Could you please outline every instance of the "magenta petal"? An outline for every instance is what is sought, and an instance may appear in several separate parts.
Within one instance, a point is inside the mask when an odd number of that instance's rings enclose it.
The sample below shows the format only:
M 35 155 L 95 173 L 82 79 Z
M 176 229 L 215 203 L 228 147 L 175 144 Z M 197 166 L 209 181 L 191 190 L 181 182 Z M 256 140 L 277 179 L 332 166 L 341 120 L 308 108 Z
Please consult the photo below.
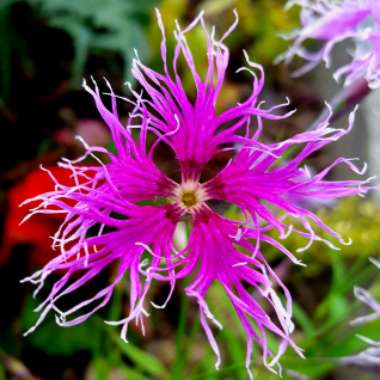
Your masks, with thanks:
M 47 264 L 44 268 L 25 280 L 39 285 L 37 291 L 43 286 L 47 278 L 53 273 L 59 274 L 64 273 L 61 278 L 54 283 L 48 297 L 38 308 L 41 313 L 39 320 L 26 334 L 31 333 L 43 320 L 49 311 L 56 313 L 57 323 L 63 326 L 72 326 L 82 322 L 108 303 L 115 287 L 124 277 L 128 270 L 131 283 L 130 296 L 130 307 L 133 312 L 144 293 L 143 281 L 141 279 L 141 255 L 150 244 L 154 253 L 148 268 L 153 272 L 160 269 L 161 260 L 170 260 L 172 247 L 171 243 L 175 227 L 175 221 L 167 218 L 167 209 L 152 207 L 136 207 L 130 211 L 126 209 L 125 216 L 129 218 L 120 222 L 118 228 L 98 236 L 88 236 L 88 229 L 97 227 L 100 233 L 106 227 L 114 227 L 113 217 L 104 215 L 101 223 L 94 223 L 98 218 L 93 218 L 91 213 L 81 211 L 87 208 L 85 201 L 80 201 L 74 208 L 67 208 L 68 214 L 63 226 L 54 238 L 56 243 L 60 247 L 61 254 Z M 117 266 L 111 284 L 100 290 L 93 296 L 66 310 L 61 310 L 56 304 L 90 282 L 103 271 Z M 78 235 L 78 240 L 74 245 L 70 244 L 73 235 Z M 49 205 L 59 205 L 51 197 Z M 99 201 L 98 205 L 102 207 L 103 203 Z M 65 205 L 59 204 L 64 210 Z M 111 206 L 108 212 L 110 215 Z
M 198 267 L 195 279 L 186 289 L 186 293 L 197 300 L 201 315 L 201 323 L 213 349 L 217 357 L 216 365 L 218 368 L 220 361 L 220 353 L 208 320 L 221 329 L 221 325 L 212 314 L 206 302 L 206 297 L 209 287 L 216 281 L 221 284 L 234 307 L 247 336 L 247 369 L 250 373 L 251 352 L 253 341 L 257 341 L 263 352 L 263 362 L 270 368 L 277 365 L 278 360 L 286 346 L 290 345 L 300 354 L 302 353 L 289 336 L 294 327 L 291 318 L 291 298 L 289 292 L 259 252 L 254 259 L 251 255 L 254 249 L 249 240 L 243 239 L 237 242 L 235 238 L 238 228 L 237 223 L 225 219 L 209 210 L 199 214 L 194 221 L 188 248 L 191 253 L 187 256 L 188 262 L 178 275 L 185 276 L 194 271 L 195 266 Z M 270 351 L 267 344 L 267 333 L 277 335 L 280 339 L 278 356 Z M 272 308 L 276 316 L 276 320 L 271 319 L 259 300 L 264 301 Z M 287 303 L 284 307 L 274 289 L 277 285 L 284 292 Z M 247 287 L 255 289 L 254 294 Z M 235 247 L 240 244 L 240 251 Z M 243 253 L 244 248 L 249 253 Z
M 137 57 L 134 61 L 132 72 L 134 76 L 146 93 L 147 97 L 141 104 L 142 112 L 149 118 L 151 125 L 163 134 L 165 141 L 175 153 L 181 167 L 183 180 L 193 179 L 198 180 L 205 164 L 220 150 L 223 145 L 236 143 L 235 132 L 248 127 L 251 117 L 266 118 L 276 120 L 287 116 L 276 115 L 267 110 L 261 109 L 257 102 L 264 85 L 264 73 L 261 66 L 252 62 L 246 57 L 248 67 L 242 68 L 237 71 L 248 71 L 253 77 L 251 94 L 245 101 L 217 115 L 216 106 L 229 62 L 229 51 L 223 41 L 230 33 L 235 25 L 218 40 L 206 27 L 201 13 L 187 28 L 181 29 L 178 24 L 175 32 L 176 44 L 173 61 L 170 66 L 167 60 L 165 29 L 158 13 L 159 23 L 162 34 L 161 53 L 163 61 L 163 73 L 156 72 L 143 64 Z M 208 65 L 207 72 L 203 79 L 196 70 L 193 54 L 186 41 L 186 34 L 197 27 L 201 27 L 207 43 L 206 53 Z M 195 100 L 191 101 L 188 97 L 179 74 L 178 61 L 181 56 L 193 78 L 195 89 Z M 141 95 L 134 93 L 137 100 Z
M 330 229 L 312 213 L 302 206 L 302 200 L 312 199 L 321 201 L 330 200 L 353 195 L 362 195 L 372 188 L 366 180 L 334 181 L 326 181 L 326 176 L 336 165 L 343 164 L 358 174 L 363 174 L 365 170 L 357 168 L 351 160 L 340 158 L 321 172 L 313 175 L 302 166 L 304 162 L 312 153 L 326 145 L 339 139 L 349 132 L 354 120 L 354 112 L 350 116 L 350 124 L 348 130 L 332 129 L 327 122 L 323 122 L 320 127 L 313 131 L 301 133 L 283 142 L 266 146 L 266 150 L 256 150 L 257 143 L 254 138 L 245 140 L 248 146 L 243 146 L 234 159 L 215 177 L 206 184 L 207 191 L 211 198 L 218 199 L 235 204 L 251 216 L 251 221 L 258 230 L 262 220 L 270 228 L 276 228 L 283 236 L 292 225 L 286 222 L 273 210 L 273 206 L 299 220 L 305 228 L 303 236 L 309 237 L 310 241 L 322 239 L 315 235 L 312 229 L 312 224 L 317 225 L 336 238 L 342 243 L 344 243 L 340 235 Z M 286 162 L 282 161 L 282 154 L 295 145 L 304 146 L 294 158 Z

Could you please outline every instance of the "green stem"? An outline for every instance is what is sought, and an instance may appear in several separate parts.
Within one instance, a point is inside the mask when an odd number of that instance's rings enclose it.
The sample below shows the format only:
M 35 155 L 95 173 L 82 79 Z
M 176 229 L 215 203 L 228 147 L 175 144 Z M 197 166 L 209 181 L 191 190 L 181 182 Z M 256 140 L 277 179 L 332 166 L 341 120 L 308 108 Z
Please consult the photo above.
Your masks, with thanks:
M 183 295 L 181 299 L 178 323 L 176 335 L 176 351 L 174 360 L 171 372 L 170 380 L 179 380 L 183 379 L 182 374 L 185 362 L 185 358 L 186 322 L 186 317 L 188 312 L 189 304 L 189 298 Z

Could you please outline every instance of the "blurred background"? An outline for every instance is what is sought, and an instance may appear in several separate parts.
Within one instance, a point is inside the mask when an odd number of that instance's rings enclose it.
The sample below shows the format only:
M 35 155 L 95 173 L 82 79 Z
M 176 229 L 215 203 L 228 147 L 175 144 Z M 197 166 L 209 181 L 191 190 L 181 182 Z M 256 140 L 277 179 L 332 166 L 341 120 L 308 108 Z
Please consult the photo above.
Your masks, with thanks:
M 231 51 L 230 68 L 219 105 L 222 109 L 243 99 L 249 92 L 249 78 L 234 71 L 244 64 L 242 49 L 246 49 L 254 61 L 264 65 L 266 73 L 266 88 L 262 97 L 269 104 L 278 104 L 288 96 L 299 112 L 280 126 L 267 124 L 265 129 L 268 139 L 277 140 L 307 128 L 323 109 L 324 100 L 332 98 L 341 88 L 331 79 L 331 74 L 322 68 L 295 81 L 286 67 L 273 65 L 273 59 L 287 48 L 287 43 L 278 35 L 298 27 L 297 9 L 285 13 L 283 0 L 106 0 L 0 0 L 0 7 L 0 256 L 0 379 L 45 380 L 151 380 L 245 380 L 245 338 L 227 299 L 218 285 L 211 289 L 210 307 L 224 324 L 224 329 L 217 334 L 224 357 L 222 370 L 214 372 L 214 357 L 200 327 L 196 305 L 181 296 L 181 284 L 165 311 L 154 311 L 146 322 L 147 332 L 143 337 L 138 330 L 131 330 L 128 346 L 119 339 L 118 330 L 104 324 L 102 320 L 119 319 L 127 307 L 126 299 L 127 283 L 120 283 L 110 305 L 87 322 L 70 329 L 58 328 L 52 317 L 30 336 L 23 338 L 22 333 L 36 321 L 32 288 L 18 282 L 55 256 L 50 248 L 51 236 L 61 221 L 60 217 L 35 217 L 23 226 L 17 226 L 28 210 L 17 206 L 25 199 L 52 189 L 51 181 L 38 169 L 41 163 L 50 168 L 60 180 L 67 181 L 67 173 L 54 166 L 61 156 L 74 158 L 83 151 L 74 136 L 81 135 L 89 144 L 113 147 L 107 129 L 99 118 L 92 100 L 81 88 L 82 79 L 92 76 L 100 83 L 106 76 L 118 94 L 127 95 L 126 80 L 135 85 L 129 71 L 134 47 L 142 60 L 156 69 L 161 70 L 159 48 L 160 37 L 154 15 L 154 7 L 160 8 L 169 36 L 169 47 L 175 43 L 170 32 L 177 18 L 183 26 L 203 8 L 208 23 L 222 33 L 233 21 L 232 9 L 236 8 L 240 17 L 239 27 L 226 41 Z M 380 275 L 368 261 L 368 257 L 378 257 L 380 249 L 380 206 L 374 197 L 366 199 L 349 199 L 339 203 L 310 205 L 332 227 L 353 240 L 353 244 L 338 253 L 316 243 L 301 257 L 309 266 L 295 268 L 284 261 L 274 250 L 266 249 L 266 253 L 294 296 L 295 341 L 304 349 L 307 360 L 298 359 L 290 350 L 283 357 L 284 379 L 350 379 L 367 380 L 380 378 L 379 368 L 343 362 L 342 358 L 354 355 L 367 346 L 356 334 L 380 340 L 380 320 L 358 327 L 350 326 L 350 320 L 367 311 L 353 296 L 353 286 L 364 287 L 380 298 Z M 339 154 L 360 157 L 369 162 L 370 175 L 380 171 L 379 124 L 372 111 L 380 102 L 378 94 L 372 94 L 363 105 L 352 134 L 328 150 L 316 154 L 308 164 L 317 171 Z M 256 351 L 253 372 L 258 380 L 278 378 L 264 369 Z M 169 173 L 175 170 L 169 152 L 161 151 L 157 158 Z M 196 31 L 189 36 L 190 47 L 202 49 L 204 36 Z M 284 243 L 293 252 L 304 243 L 292 235 Z M 197 52 L 196 57 L 200 71 L 205 70 L 205 57 Z M 166 292 L 165 285 L 154 287 L 153 297 Z M 189 74 L 183 71 L 189 94 L 193 91 Z M 333 61 L 338 62 L 346 58 L 344 46 Z M 107 283 L 113 274 L 109 273 L 96 281 Z M 335 177 L 345 177 L 347 172 L 334 172 Z M 121 105 L 121 114 L 127 115 L 128 107 Z M 338 122 L 346 126 L 346 117 Z

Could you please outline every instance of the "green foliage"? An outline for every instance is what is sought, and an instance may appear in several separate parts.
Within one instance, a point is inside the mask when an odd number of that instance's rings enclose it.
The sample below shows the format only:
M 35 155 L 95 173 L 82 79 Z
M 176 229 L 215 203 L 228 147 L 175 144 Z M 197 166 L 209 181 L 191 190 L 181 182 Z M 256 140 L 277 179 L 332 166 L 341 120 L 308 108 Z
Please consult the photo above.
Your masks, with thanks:
M 182 359 L 186 358 L 186 354 L 187 352 L 185 344 L 186 324 L 186 317 L 189 310 L 189 301 L 187 297 L 182 297 L 180 307 L 179 316 L 179 320 L 176 333 L 176 352 L 171 371 L 170 379 L 173 380 L 181 378 L 184 368 L 185 361 Z
M 91 367 L 95 380 L 106 380 L 114 368 L 120 369 L 130 380 L 145 380 L 153 378 L 167 378 L 166 370 L 159 360 L 132 342 L 127 343 L 122 341 L 116 329 L 108 326 L 98 317 L 93 317 L 84 323 L 70 328 L 70 334 L 67 333 L 67 329 L 59 327 L 52 318 L 45 320 L 43 328 L 39 328 L 26 338 L 28 343 L 48 354 L 65 356 L 75 354 L 81 351 L 87 351 L 93 354 Z M 26 331 L 35 321 L 36 317 L 33 311 L 38 303 L 30 296 L 26 302 L 22 320 L 22 329 Z M 115 296 L 108 312 L 109 320 L 120 316 L 121 296 L 121 288 L 117 287 Z M 125 359 L 130 365 L 126 364 Z
M 145 351 L 139 348 L 132 344 L 126 344 L 113 329 L 110 333 L 117 347 L 119 348 L 120 352 L 133 362 L 137 369 L 140 369 L 144 371 L 148 374 L 154 376 L 162 376 L 165 372 L 163 365 L 154 357 Z
M 0 362 L 0 380 L 5 380 L 7 379 L 6 376 L 5 370 L 2 364 Z
M 15 59 L 24 66 L 26 71 L 30 71 L 33 64 L 28 56 L 25 42 L 11 22 L 12 6 L 18 3 L 26 4 L 30 6 L 36 20 L 42 21 L 46 25 L 61 30 L 71 37 L 74 54 L 71 64 L 71 84 L 73 88 L 79 88 L 83 77 L 89 74 L 84 71 L 90 55 L 98 56 L 107 62 L 111 68 L 120 59 L 123 67 L 123 81 L 131 80 L 130 68 L 134 53 L 134 49 L 138 50 L 141 58 L 148 58 L 150 50 L 145 37 L 145 30 L 150 21 L 153 7 L 157 5 L 158 0 L 142 0 L 138 1 L 120 0 L 80 0 L 3 0 L 0 5 L 0 30 L 2 37 L 0 43 L 0 98 L 7 103 L 11 87 L 12 71 L 12 63 Z
M 204 0 L 201 4 L 199 8 L 204 10 L 210 16 L 223 16 L 228 18 L 232 18 L 232 10 L 236 9 L 239 15 L 240 20 L 238 33 L 230 37 L 233 41 L 233 45 L 242 44 L 246 45 L 245 41 L 252 41 L 248 49 L 249 53 L 253 59 L 261 64 L 266 65 L 271 64 L 276 57 L 287 48 L 287 43 L 279 34 L 292 30 L 298 25 L 298 15 L 297 10 L 285 11 L 284 7 L 286 0 L 259 0 L 255 1 L 245 0 Z
M 16 31 L 11 19 L 11 6 L 16 3 L 24 1 L 22 0 L 4 0 L 0 2 L 0 36 L 1 34 L 0 43 L 0 109 L 5 106 L 9 99 L 11 91 L 11 80 L 13 61 L 16 60 L 21 63 L 21 64 L 26 72 L 30 67 L 30 61 L 27 56 L 26 43 Z
M 378 232 L 380 229 L 380 206 L 376 203 L 369 200 L 365 200 L 356 198 L 349 198 L 340 202 L 331 209 L 322 207 L 317 211 L 317 215 L 330 227 L 340 233 L 345 241 L 353 241 L 348 245 L 343 245 L 336 241 L 332 241 L 340 251 L 333 250 L 328 247 L 322 242 L 315 242 L 306 252 L 302 254 L 301 258 L 308 266 L 305 273 L 306 277 L 317 277 L 326 267 L 326 265 L 334 265 L 334 261 L 337 257 L 342 256 L 349 262 L 361 258 L 360 263 L 367 265 L 369 256 L 377 256 L 379 252 L 380 242 L 380 236 Z M 300 247 L 305 246 L 306 240 L 296 234 L 291 234 L 285 242 L 286 247 L 294 253 Z M 331 237 L 326 233 L 315 227 L 315 231 L 322 237 L 331 241 Z
M 67 335 L 67 329 L 62 328 L 57 325 L 52 317 L 45 322 L 44 328 L 39 328 L 26 338 L 34 346 L 52 355 L 68 355 L 82 351 L 96 351 L 102 343 L 103 337 L 103 331 L 98 329 L 98 324 L 95 319 L 91 319 L 87 322 L 71 328 L 71 333 Z M 39 304 L 30 296 L 25 303 L 25 307 L 21 322 L 23 332 L 28 329 L 35 323 L 36 315 L 32 310 Z M 51 341 L 54 336 L 54 343 Z
M 129 71 L 134 48 L 141 52 L 142 56 L 146 56 L 149 50 L 145 41 L 144 28 L 148 24 L 151 11 L 156 4 L 157 0 L 142 0 L 138 1 L 112 0 L 107 1 L 99 0 L 29 0 L 38 10 L 41 16 L 45 18 L 47 23 L 52 26 L 63 30 L 71 36 L 75 50 L 75 56 L 72 66 L 73 72 L 72 79 L 74 84 L 78 85 L 84 74 L 84 68 L 88 57 L 90 53 L 106 55 L 111 54 L 116 54 L 123 58 L 124 66 L 124 79 L 130 79 Z

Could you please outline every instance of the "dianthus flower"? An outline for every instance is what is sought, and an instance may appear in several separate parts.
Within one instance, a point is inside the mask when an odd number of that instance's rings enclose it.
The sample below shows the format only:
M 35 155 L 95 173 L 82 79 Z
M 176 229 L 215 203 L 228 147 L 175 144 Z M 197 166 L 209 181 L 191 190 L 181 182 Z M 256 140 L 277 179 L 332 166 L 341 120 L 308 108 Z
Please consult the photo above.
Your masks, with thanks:
M 117 283 L 128 275 L 130 286 L 130 313 L 123 320 L 109 323 L 122 326 L 120 335 L 126 340 L 128 325 L 133 319 L 143 327 L 143 318 L 147 313 L 144 300 L 153 281 L 163 281 L 170 285 L 170 293 L 164 305 L 152 305 L 159 308 L 166 305 L 178 279 L 190 278 L 184 292 L 198 302 L 201 324 L 217 358 L 216 367 L 220 366 L 220 354 L 211 323 L 221 328 L 221 324 L 213 315 L 206 301 L 208 290 L 213 283 L 220 283 L 230 300 L 247 336 L 246 366 L 249 374 L 253 341 L 262 348 L 264 364 L 274 372 L 283 353 L 289 345 L 301 356 L 301 351 L 289 336 L 293 330 L 291 294 L 266 260 L 261 248 L 263 243 L 275 247 L 294 263 L 300 264 L 299 260 L 279 242 L 292 232 L 298 233 L 308 241 L 306 248 L 315 240 L 324 240 L 313 231 L 313 224 L 342 242 L 340 235 L 328 227 L 312 212 L 301 206 L 300 200 L 329 200 L 356 194 L 363 194 L 371 188 L 365 180 L 327 181 L 326 177 L 337 164 L 344 164 L 358 173 L 362 173 L 350 160 L 339 158 L 320 173 L 312 175 L 302 163 L 313 153 L 348 133 L 352 127 L 354 116 L 350 115 L 348 129 L 334 129 L 329 126 L 330 116 L 314 130 L 301 133 L 278 143 L 265 143 L 261 141 L 263 119 L 282 120 L 293 112 L 282 115 L 276 113 L 281 106 L 265 109 L 258 99 L 264 85 L 264 74 L 261 67 L 246 58 L 248 67 L 242 68 L 252 75 L 252 91 L 246 100 L 222 112 L 216 110 L 217 100 L 223 84 L 229 60 L 229 51 L 223 42 L 238 21 L 219 39 L 207 30 L 202 13 L 187 27 L 182 30 L 178 24 L 174 33 L 176 45 L 170 67 L 167 57 L 165 31 L 159 14 L 158 19 L 162 35 L 161 49 L 164 72 L 157 72 L 146 66 L 136 57 L 133 62 L 132 73 L 146 95 L 132 90 L 133 99 L 125 99 L 135 106 L 125 126 L 118 117 L 117 104 L 118 98 L 109 86 L 111 109 L 105 107 L 96 83 L 91 87 L 84 83 L 84 87 L 92 96 L 99 112 L 111 131 L 117 152 L 111 152 L 101 147 L 90 147 L 85 143 L 85 154 L 74 162 L 64 159 L 59 165 L 71 171 L 76 185 L 67 187 L 52 176 L 56 189 L 32 199 L 42 202 L 29 214 L 59 212 L 66 214 L 66 218 L 54 237 L 53 246 L 59 249 L 59 255 L 38 272 L 27 279 L 42 288 L 47 277 L 53 273 L 64 274 L 53 285 L 50 293 L 37 309 L 41 314 L 36 324 L 27 333 L 32 332 L 50 312 L 55 313 L 58 325 L 71 326 L 82 322 L 108 303 Z M 116 264 L 117 268 L 113 281 L 93 296 L 66 310 L 62 310 L 61 301 L 79 288 L 84 287 L 106 268 Z M 208 67 L 204 78 L 197 72 L 192 53 L 186 41 L 186 34 L 198 26 L 203 30 L 206 39 Z M 159 144 L 164 144 L 174 152 L 181 175 L 178 182 L 161 171 L 155 162 L 154 153 Z M 213 178 L 203 180 L 202 174 L 212 157 L 229 150 L 233 157 Z M 180 57 L 191 72 L 196 90 L 195 100 L 190 100 L 184 89 L 178 67 Z M 245 217 L 242 221 L 228 219 L 213 208 L 216 200 L 236 205 Z M 172 240 L 180 222 L 188 222 L 190 230 L 186 248 L 180 248 Z M 278 350 L 272 352 L 267 345 L 268 333 L 278 337 Z M 281 157 L 296 146 L 301 148 L 292 160 L 285 160 Z M 87 159 L 92 157 L 98 165 L 88 165 Z M 280 240 L 273 238 L 273 231 L 278 231 Z M 108 159 L 101 162 L 99 154 Z M 291 226 L 296 218 L 298 227 Z
M 293 46 L 279 58 L 288 62 L 296 55 L 310 61 L 294 73 L 297 75 L 301 75 L 315 67 L 319 62 L 324 61 L 328 68 L 331 63 L 330 53 L 337 44 L 344 41 L 351 41 L 353 45 L 349 52 L 351 56 L 351 61 L 337 70 L 334 74 L 336 81 L 345 76 L 345 85 L 349 85 L 356 80 L 362 78 L 366 79 L 370 88 L 378 88 L 380 84 L 380 4 L 378 0 L 289 0 L 288 6 L 298 5 L 302 6 L 301 15 L 301 28 L 291 33 L 288 37 L 294 40 Z M 317 51 L 307 50 L 303 45 L 307 39 L 317 40 L 322 44 L 322 48 Z

